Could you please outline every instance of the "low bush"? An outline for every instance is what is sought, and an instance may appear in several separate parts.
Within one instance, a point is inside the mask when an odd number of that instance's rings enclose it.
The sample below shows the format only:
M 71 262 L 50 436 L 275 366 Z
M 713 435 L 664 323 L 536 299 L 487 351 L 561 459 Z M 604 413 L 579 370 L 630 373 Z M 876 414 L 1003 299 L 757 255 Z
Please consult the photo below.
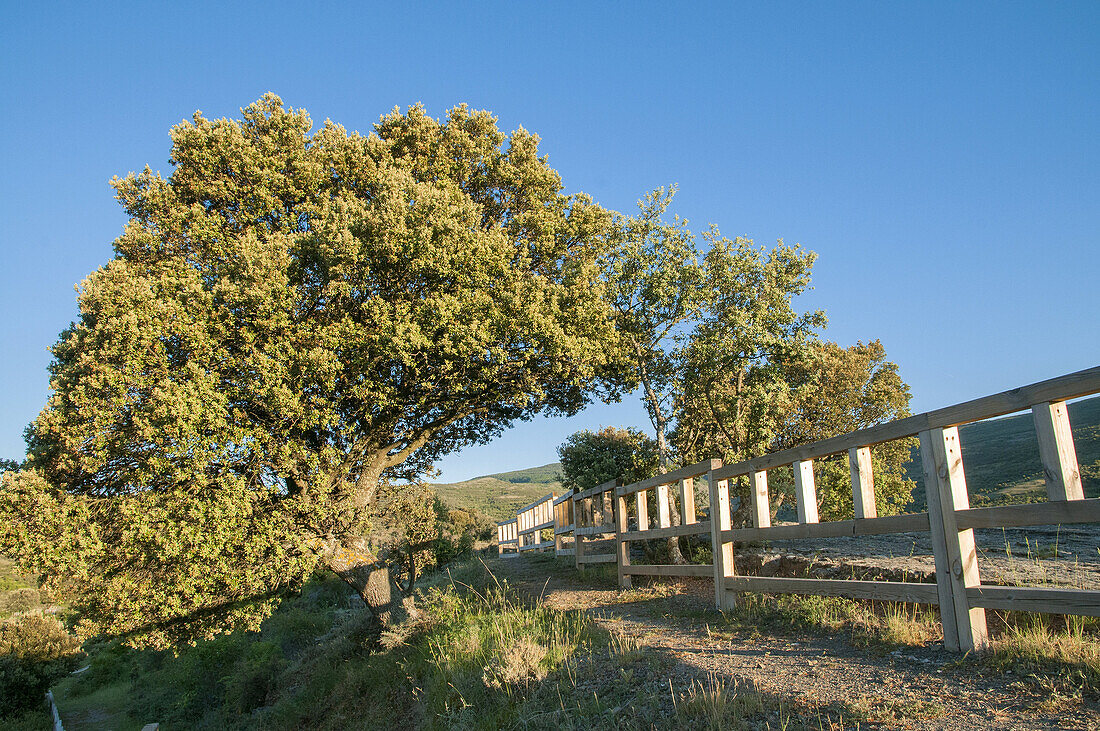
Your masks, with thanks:
M 28 614 L 0 623 L 0 716 L 41 706 L 46 691 L 53 682 L 71 672 L 83 657 L 80 640 L 68 633 L 57 617 L 41 614 Z

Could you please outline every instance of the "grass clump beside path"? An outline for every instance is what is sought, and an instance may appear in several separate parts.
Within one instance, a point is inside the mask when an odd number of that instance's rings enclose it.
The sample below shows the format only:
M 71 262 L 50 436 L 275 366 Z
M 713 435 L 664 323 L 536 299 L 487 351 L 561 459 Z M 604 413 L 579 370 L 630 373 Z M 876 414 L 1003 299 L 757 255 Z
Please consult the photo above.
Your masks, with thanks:
M 998 672 L 1020 676 L 1022 683 L 1038 690 L 1044 695 L 1043 705 L 1052 709 L 1081 702 L 1085 698 L 1100 700 L 1100 618 L 1069 616 L 1063 617 L 1017 612 L 989 612 L 990 625 L 995 628 L 993 651 L 977 659 L 979 663 Z
M 503 582 L 498 584 L 479 562 L 466 562 L 449 573 L 432 576 L 418 592 L 419 619 L 400 631 L 376 638 L 364 608 L 339 580 L 319 577 L 280 607 L 257 632 L 238 632 L 181 649 L 176 653 L 131 650 L 114 641 L 90 647 L 88 670 L 67 678 L 54 689 L 68 729 L 96 728 L 137 729 L 153 721 L 168 727 L 207 729 L 280 728 L 497 728 L 518 725 L 538 728 L 614 726 L 600 721 L 624 703 L 646 703 L 646 693 L 634 683 L 605 693 L 605 685 L 622 679 L 621 669 L 645 661 L 631 642 L 606 631 L 584 612 L 551 610 L 541 602 L 520 600 Z
M 829 634 L 846 633 L 854 646 L 883 650 L 903 646 L 922 646 L 943 639 L 937 609 L 916 604 L 857 600 L 840 597 L 809 595 L 793 595 L 744 594 L 739 596 L 736 608 L 725 614 L 726 627 L 756 635 L 773 632 L 786 633 L 803 631 Z

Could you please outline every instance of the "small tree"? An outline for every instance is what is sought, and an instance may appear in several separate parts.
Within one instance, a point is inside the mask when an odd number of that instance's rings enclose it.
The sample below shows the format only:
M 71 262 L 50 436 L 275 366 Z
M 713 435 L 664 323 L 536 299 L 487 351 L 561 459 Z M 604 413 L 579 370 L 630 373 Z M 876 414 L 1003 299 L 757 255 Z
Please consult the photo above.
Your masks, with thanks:
M 672 468 L 668 435 L 674 421 L 673 400 L 680 374 L 678 366 L 684 330 L 697 315 L 703 296 L 703 271 L 697 260 L 694 234 L 688 229 L 686 221 L 677 217 L 670 223 L 663 220 L 677 189 L 658 188 L 639 202 L 639 215 L 617 219 L 620 238 L 605 266 L 609 298 L 628 353 L 632 379 L 641 385 L 643 402 L 655 434 L 658 473 L 666 473 Z M 675 564 L 684 562 L 677 537 L 667 539 L 670 558 Z M 674 525 L 679 524 L 680 515 L 675 503 L 670 502 L 670 516 Z
M 789 378 L 797 394 L 794 407 L 781 424 L 776 437 L 775 448 L 782 449 L 809 443 L 909 416 L 910 388 L 901 378 L 896 364 L 887 360 L 884 347 L 878 339 L 846 348 L 829 341 L 816 346 L 811 357 L 793 366 Z M 906 508 L 912 498 L 913 482 L 905 477 L 905 467 L 917 445 L 917 439 L 890 441 L 871 448 L 877 512 L 881 515 L 897 514 Z M 815 461 L 815 483 L 818 491 L 819 515 L 825 519 L 839 520 L 853 517 L 852 485 L 847 455 Z M 780 484 L 779 501 L 790 493 L 788 481 Z
M 28 431 L 29 463 L 0 493 L 0 547 L 68 596 L 89 633 L 121 633 L 137 644 L 166 645 L 260 622 L 278 597 L 323 564 L 348 580 L 382 621 L 398 621 L 404 611 L 384 562 L 370 547 L 370 513 L 380 484 L 418 478 L 441 454 L 490 439 L 518 418 L 576 412 L 596 393 L 612 398 L 624 384 L 619 338 L 600 283 L 599 263 L 614 234 L 610 215 L 583 195 L 565 195 L 559 176 L 538 153 L 538 138 L 522 129 L 503 135 L 490 114 L 458 107 L 438 122 L 417 106 L 384 116 L 367 137 L 328 122 L 314 132 L 308 115 L 268 94 L 233 120 L 196 116 L 172 129 L 171 177 L 146 170 L 112 183 L 131 220 L 114 244 L 116 257 L 81 283 L 78 318 L 53 348 L 50 400 Z
M 573 434 L 557 449 L 562 465 L 562 481 L 564 487 L 582 491 L 619 478 L 625 483 L 638 481 L 654 475 L 657 466 L 658 456 L 655 441 L 636 429 L 628 428 L 605 427 L 597 432 L 585 430 Z
M 730 463 L 762 454 L 773 447 L 782 423 L 793 411 L 797 394 L 787 371 L 794 364 L 803 364 L 813 351 L 817 329 L 825 325 L 824 312 L 797 313 L 792 300 L 809 286 L 811 269 L 816 255 L 781 241 L 769 251 L 744 238 L 727 239 L 714 227 L 704 236 L 711 246 L 705 258 L 706 285 L 711 297 L 682 355 L 682 379 L 677 401 L 677 426 L 673 441 L 686 462 L 718 457 Z M 732 518 L 740 523 L 748 513 L 747 485 L 742 482 L 731 486 L 742 499 Z

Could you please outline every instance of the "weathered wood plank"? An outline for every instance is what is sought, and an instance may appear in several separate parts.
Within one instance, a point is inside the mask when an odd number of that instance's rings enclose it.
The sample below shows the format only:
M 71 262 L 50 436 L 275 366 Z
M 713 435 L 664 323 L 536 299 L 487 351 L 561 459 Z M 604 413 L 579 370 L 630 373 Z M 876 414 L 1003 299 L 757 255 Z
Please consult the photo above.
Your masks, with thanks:
M 749 488 L 750 495 L 752 523 L 755 528 L 768 528 L 771 524 L 771 519 L 767 475 L 766 471 L 755 471 L 750 473 Z
M 574 489 L 569 490 L 560 496 L 554 499 L 554 504 L 556 505 L 574 498 Z
M 658 527 L 663 529 L 671 526 L 670 508 L 669 501 L 669 489 L 667 483 L 656 486 L 655 491 L 657 503 L 658 521 Z
M 556 495 L 552 492 L 538 499 L 524 507 L 516 511 L 519 514 L 523 514 L 541 504 L 548 501 L 552 502 Z
M 574 530 L 575 535 L 587 536 L 600 535 L 612 535 L 616 533 L 616 528 L 600 525 L 581 528 L 578 528 Z
M 865 519 L 877 517 L 877 510 L 874 489 L 871 455 L 869 447 L 849 448 L 849 461 L 852 485 L 854 506 L 854 514 L 856 519 Z
M 959 529 L 956 518 L 956 511 L 969 509 L 969 503 L 960 443 L 957 428 L 931 429 L 927 440 L 930 444 L 934 474 L 926 478 L 926 492 L 938 491 L 939 512 L 942 517 L 946 551 L 945 562 L 949 569 L 948 579 L 955 611 L 959 648 L 964 651 L 984 651 L 990 647 L 990 643 L 984 609 L 970 606 L 966 590 L 981 584 L 973 529 Z
M 792 465 L 795 480 L 796 508 L 798 522 L 803 524 L 819 522 L 815 480 L 812 460 L 795 461 Z
M 681 505 L 682 522 L 685 526 L 696 522 L 694 484 L 694 479 L 690 477 L 679 480 L 679 493 Z
M 933 438 L 941 438 L 928 431 L 920 432 L 920 451 L 924 473 L 931 543 L 933 548 L 936 581 L 945 648 L 958 651 L 960 642 L 953 595 L 953 584 L 948 556 L 947 538 L 943 522 L 940 490 L 936 487 L 941 479 L 939 475 L 932 443 Z
M 927 531 L 929 527 L 929 518 L 927 513 L 916 513 L 859 520 L 831 521 L 817 523 L 777 525 L 762 529 L 752 528 L 744 528 L 721 531 L 721 540 L 725 541 L 748 542 L 762 540 L 772 540 L 841 537 Z
M 555 526 L 555 534 L 566 534 L 574 531 L 576 525 L 571 523 L 563 526 Z
M 616 493 L 624 495 L 631 494 L 640 490 L 651 489 L 663 484 L 671 484 L 685 478 L 692 478 L 707 474 L 716 465 L 721 466 L 721 460 L 705 460 L 696 464 L 687 466 L 634 483 L 616 488 Z
M 644 489 L 635 493 L 636 505 L 636 514 L 638 525 L 638 530 L 643 531 L 648 530 L 649 526 L 648 501 L 648 493 Z
M 554 527 L 554 520 L 549 521 L 545 522 L 534 525 L 521 531 L 522 534 L 527 534 L 532 533 L 537 531 Z
M 715 477 L 719 479 L 745 475 L 752 471 L 767 470 L 781 465 L 845 452 L 854 447 L 869 446 L 906 437 L 914 436 L 925 430 L 950 427 L 1021 411 L 1046 401 L 1063 401 L 1100 392 L 1100 365 L 1088 369 L 992 395 L 831 438 L 755 458 L 715 469 Z
M 1032 409 L 1048 496 L 1051 501 L 1084 500 L 1083 486 L 1066 404 L 1062 401 L 1038 403 Z
M 960 529 L 973 528 L 992 528 L 1087 523 L 1100 522 L 1100 498 L 977 508 L 957 511 L 956 516 L 957 523 Z
M 723 533 L 730 530 L 731 526 L 729 484 L 728 480 L 716 478 L 714 469 L 709 474 L 710 496 L 710 515 L 712 542 L 712 558 L 716 606 L 719 611 L 725 611 L 733 609 L 736 603 L 736 595 L 725 590 L 723 581 L 735 574 L 735 560 L 733 543 L 723 539 Z
M 701 521 L 689 525 L 673 526 L 664 529 L 652 528 L 645 531 L 630 531 L 620 534 L 620 539 L 626 541 L 650 540 L 682 536 L 711 533 L 711 521 Z
M 969 588 L 965 591 L 972 605 L 985 608 L 1004 610 L 1091 616 L 1100 616 L 1100 591 L 1095 591 L 1033 587 L 978 586 Z
M 611 480 L 595 487 L 579 492 L 574 495 L 574 499 L 584 499 L 596 496 L 608 491 L 614 490 L 617 484 L 617 480 Z
M 629 573 L 630 561 L 630 544 L 621 540 L 621 535 L 627 531 L 627 513 L 626 496 L 618 495 L 615 498 L 615 518 L 618 538 L 616 544 L 617 573 L 620 588 L 628 589 L 632 586 Z
M 832 596 L 889 601 L 911 602 L 925 604 L 936 604 L 938 600 L 937 588 L 934 584 L 894 582 L 746 576 L 727 577 L 722 584 L 725 588 L 735 592 L 786 593 Z

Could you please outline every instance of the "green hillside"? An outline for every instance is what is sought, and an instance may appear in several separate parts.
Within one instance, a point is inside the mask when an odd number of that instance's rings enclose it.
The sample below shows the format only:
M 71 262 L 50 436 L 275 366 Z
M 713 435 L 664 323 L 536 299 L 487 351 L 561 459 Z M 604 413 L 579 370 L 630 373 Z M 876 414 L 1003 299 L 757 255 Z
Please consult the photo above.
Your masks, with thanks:
M 445 503 L 456 508 L 475 508 L 498 521 L 514 517 L 516 510 L 551 492 L 559 493 L 563 492 L 560 480 L 560 463 L 555 462 L 547 465 L 521 470 L 488 475 L 461 482 L 431 485 L 435 491 Z
M 1046 495 L 1033 418 L 1029 412 L 1011 417 L 967 425 L 959 429 L 968 486 L 971 496 L 979 496 L 993 503 L 1026 501 Z M 1086 497 L 1100 497 L 1100 396 L 1069 404 L 1068 408 L 1078 460 L 1084 478 Z
M 959 428 L 968 487 L 974 505 L 1032 501 L 1044 498 L 1045 490 L 1033 420 L 1030 413 L 967 425 Z M 460 508 L 474 507 L 498 520 L 514 517 L 515 510 L 550 492 L 561 493 L 560 463 L 555 462 L 544 466 L 484 476 L 461 482 L 432 486 L 447 504 Z M 1100 396 L 1069 404 L 1070 418 L 1087 497 L 1100 497 Z M 925 502 L 919 454 L 914 452 L 914 461 L 908 465 L 908 474 L 915 483 L 913 510 L 923 510 Z

